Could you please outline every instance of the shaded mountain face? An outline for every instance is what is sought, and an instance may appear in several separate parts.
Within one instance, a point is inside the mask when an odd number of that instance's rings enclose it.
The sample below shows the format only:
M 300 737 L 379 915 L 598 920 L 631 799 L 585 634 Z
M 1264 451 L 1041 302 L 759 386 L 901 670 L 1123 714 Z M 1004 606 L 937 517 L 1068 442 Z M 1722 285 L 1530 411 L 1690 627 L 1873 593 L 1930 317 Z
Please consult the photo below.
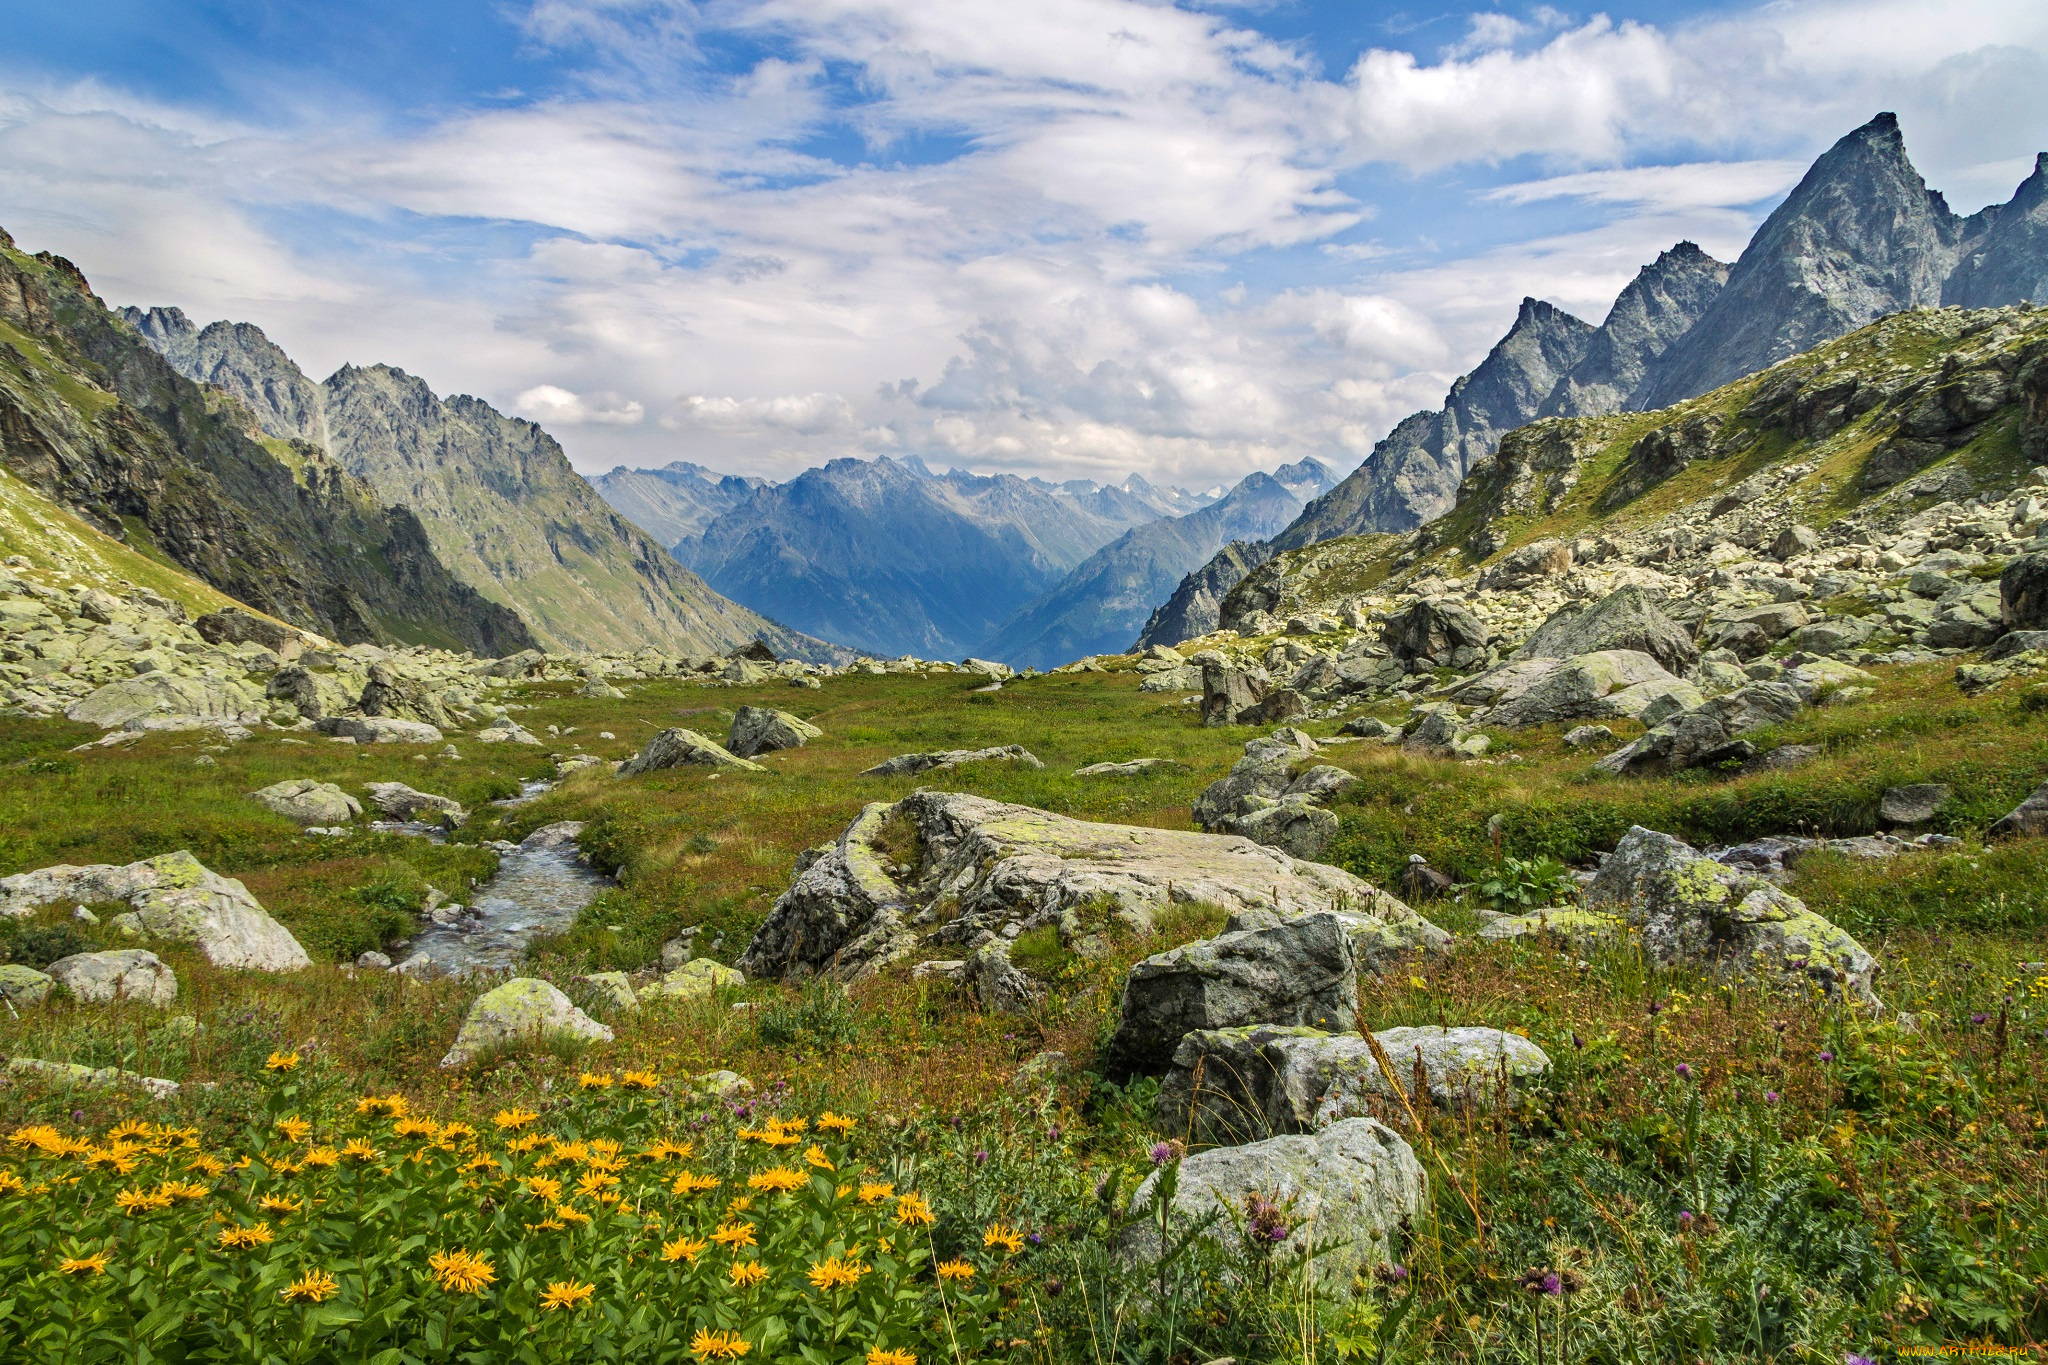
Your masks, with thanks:
M 1219 628 L 1222 604 L 1235 586 L 1274 555 L 1274 548 L 1269 541 L 1250 540 L 1227 543 L 1200 567 L 1183 578 L 1170 597 L 1151 614 L 1132 649 L 1142 651 L 1156 645 L 1170 646 L 1213 632 Z
M 443 564 L 480 594 L 514 613 L 543 647 L 560 650 L 629 651 L 647 645 L 670 653 L 721 652 L 759 638 L 785 657 L 826 658 L 837 652 L 722 598 L 601 499 L 544 429 L 466 395 L 439 399 L 422 380 L 388 366 L 344 367 L 317 386 L 254 325 L 215 323 L 200 331 L 173 308 L 131 313 L 145 338 L 190 377 L 219 387 L 248 406 L 267 432 L 324 436 L 326 454 L 385 502 L 408 511 Z
M 745 502 L 754 490 L 767 484 L 765 479 L 720 474 L 693 463 L 678 461 L 661 468 L 630 470 L 621 465 L 589 481 L 603 499 L 621 514 L 666 546 L 701 534 L 711 521 Z
M 848 457 L 806 471 L 789 482 L 755 489 L 746 503 L 712 522 L 701 536 L 677 543 L 674 553 L 720 591 L 804 630 L 884 655 L 965 656 L 977 648 L 1016 610 L 1050 589 L 1075 565 L 1131 526 L 1166 515 L 1189 495 L 1156 489 L 1135 478 L 1122 485 L 1066 484 L 956 471 L 934 476 L 916 459 L 862 461 Z
M 1943 286 L 1942 303 L 1970 308 L 1998 306 L 2019 302 L 2048 303 L 2048 152 L 2038 155 L 2035 169 L 2008 204 L 1990 206 L 1965 221 L 1957 266 Z
M 1817 160 L 1791 194 L 1766 220 L 1729 273 L 1728 282 L 1696 325 L 1667 352 L 1637 407 L 1654 409 L 1706 392 L 1902 309 L 1940 305 L 1944 282 L 1956 264 L 1963 226 L 1938 192 L 1930 191 L 1907 157 L 1896 117 L 1886 112 L 1844 137 Z
M 1443 514 L 1452 504 L 1458 484 L 1473 463 L 1490 455 L 1505 432 L 1530 420 L 1562 380 L 1585 355 L 1596 329 L 1547 303 L 1525 297 L 1513 325 L 1478 366 L 1454 383 L 1442 410 L 1409 416 L 1378 444 L 1359 469 L 1313 503 L 1274 542 L 1278 549 L 1296 548 L 1326 538 L 1368 530 L 1413 528 Z
M 1595 416 L 1618 412 L 1635 405 L 1658 360 L 1693 327 L 1726 284 L 1730 268 L 1688 240 L 1664 252 L 1623 289 L 1601 325 L 1588 340 L 1583 355 L 1543 401 L 1537 416 Z
M 535 643 L 517 615 L 484 598 L 454 575 L 436 554 L 419 519 L 405 508 L 393 508 L 314 446 L 266 437 L 247 406 L 184 376 L 100 301 L 74 266 L 58 257 L 26 257 L 0 234 L 0 461 L 37 491 L 115 537 L 176 566 L 252 607 L 343 642 L 426 643 L 499 656 Z
M 1267 537 L 1291 522 L 1306 500 L 1329 490 L 1335 473 L 1315 459 L 1306 459 L 1273 472 L 1251 474 L 1217 502 L 1197 511 L 1136 526 L 1077 565 L 1053 589 L 1016 612 L 974 652 L 1018 666 L 1051 667 L 1091 654 L 1123 652 L 1142 629 L 1155 604 L 1228 542 Z

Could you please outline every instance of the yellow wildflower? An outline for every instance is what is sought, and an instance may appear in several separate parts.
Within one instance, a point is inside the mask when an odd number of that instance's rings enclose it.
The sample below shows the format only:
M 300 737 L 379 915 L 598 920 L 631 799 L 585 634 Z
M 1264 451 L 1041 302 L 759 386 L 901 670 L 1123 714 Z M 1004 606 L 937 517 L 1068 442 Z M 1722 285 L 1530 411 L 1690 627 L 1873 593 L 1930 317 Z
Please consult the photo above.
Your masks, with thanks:
M 274 1236 L 267 1222 L 260 1222 L 246 1227 L 233 1225 L 222 1227 L 218 1235 L 218 1245 L 225 1250 L 247 1250 L 274 1242 Z
M 537 1112 L 520 1107 L 499 1110 L 492 1121 L 499 1130 L 512 1131 L 530 1124 L 538 1120 L 539 1116 Z
M 25 1193 L 27 1187 L 24 1181 L 11 1170 L 0 1169 L 0 1196 L 17 1195 Z
M 523 1155 L 547 1143 L 549 1139 L 544 1135 L 536 1132 L 527 1134 L 507 1143 L 507 1150 L 514 1154 Z
M 834 1257 L 820 1263 L 814 1263 L 807 1272 L 807 1277 L 812 1285 L 822 1290 L 830 1291 L 855 1286 L 868 1268 L 855 1261 Z
M 677 1176 L 671 1186 L 673 1192 L 680 1195 L 687 1195 L 717 1189 L 722 1182 L 717 1178 L 709 1175 L 685 1171 Z
M 544 1176 L 529 1176 L 523 1182 L 528 1192 L 536 1199 L 549 1203 L 559 1202 L 563 1188 L 560 1180 Z
M 454 1142 L 467 1138 L 475 1138 L 475 1128 L 465 1122 L 453 1121 L 442 1126 L 437 1135 L 442 1142 Z
M 393 1133 L 399 1137 L 423 1136 L 432 1139 L 439 1133 L 439 1125 L 430 1118 L 401 1117 L 393 1126 Z
M 813 1145 L 805 1151 L 805 1158 L 808 1164 L 814 1167 L 828 1171 L 836 1169 L 820 1146 Z
M 984 1233 L 983 1244 L 986 1248 L 1000 1248 L 1013 1255 L 1022 1251 L 1024 1243 L 1022 1235 L 1016 1230 L 998 1222 L 987 1228 Z
M 608 1073 L 599 1073 L 583 1072 L 579 1077 L 579 1087 L 585 1089 L 609 1089 L 614 1083 L 614 1078 Z
M 700 1328 L 693 1337 L 690 1349 L 700 1360 L 719 1359 L 735 1359 L 748 1353 L 751 1348 L 749 1343 L 737 1333 Z
M 201 1154 L 186 1165 L 185 1170 L 200 1173 L 212 1178 L 219 1178 L 227 1169 L 227 1164 L 219 1158 L 206 1154 Z
M 820 1130 L 837 1133 L 843 1136 L 851 1133 L 856 1125 L 855 1119 L 839 1115 L 828 1110 L 819 1117 L 816 1125 Z
M 621 1083 L 627 1088 L 649 1090 L 657 1088 L 660 1084 L 660 1075 L 650 1071 L 629 1071 L 622 1072 Z
M 680 1260 L 695 1264 L 698 1258 L 708 1245 L 704 1239 L 694 1239 L 686 1236 L 663 1244 L 661 1256 L 665 1262 L 674 1262 Z
M 590 1299 L 594 1291 L 594 1284 L 580 1284 L 573 1280 L 551 1282 L 540 1299 L 540 1307 L 549 1311 L 579 1307 Z
M 688 1142 L 677 1142 L 662 1138 L 650 1144 L 643 1155 L 651 1161 L 686 1160 L 694 1153 L 694 1145 Z
M 496 1279 L 494 1267 L 488 1259 L 459 1248 L 454 1250 L 433 1253 L 429 1258 L 429 1269 L 442 1290 L 450 1293 L 479 1294 Z
M 342 1149 L 340 1156 L 354 1164 L 365 1164 L 376 1159 L 381 1155 L 380 1151 L 363 1139 L 352 1139 Z
M 484 1171 L 496 1171 L 500 1164 L 496 1158 L 487 1153 L 480 1153 L 471 1160 L 463 1164 L 459 1169 L 464 1173 L 472 1173 Z
M 109 1130 L 107 1136 L 109 1141 L 129 1141 L 149 1138 L 154 1130 L 150 1124 L 144 1121 L 130 1119 L 121 1122 Z
M 356 1110 L 357 1114 L 372 1117 L 402 1118 L 409 1112 L 409 1101 L 403 1096 L 395 1093 L 384 1097 L 372 1095 L 363 1097 L 357 1101 Z
M 138 1188 L 119 1191 L 114 1197 L 115 1204 L 126 1216 L 134 1217 L 170 1206 L 170 1198 L 161 1192 L 147 1192 Z
M 768 1271 L 758 1261 L 734 1262 L 728 1273 L 730 1282 L 736 1287 L 749 1288 L 757 1285 L 767 1278 Z
M 876 1347 L 869 1350 L 865 1359 L 867 1365 L 917 1365 L 917 1357 L 911 1352 L 899 1349 L 887 1349 Z
M 730 1217 L 749 1210 L 752 1206 L 753 1201 L 750 1196 L 737 1196 L 728 1201 L 726 1208 L 726 1215 Z
M 556 1230 L 564 1230 L 567 1225 L 551 1215 L 536 1223 L 527 1223 L 523 1226 L 529 1231 Z
M 772 1129 L 779 1129 L 790 1133 L 801 1134 L 809 1130 L 809 1121 L 801 1117 L 795 1117 L 790 1119 L 772 1118 L 768 1119 L 768 1126 Z
M 289 1302 L 311 1302 L 317 1304 L 338 1294 L 338 1284 L 332 1276 L 321 1270 L 313 1270 L 308 1272 L 281 1291 L 282 1297 Z
M 104 1273 L 110 1259 L 109 1253 L 101 1252 L 87 1257 L 65 1258 L 60 1261 L 58 1269 L 61 1273 L 79 1275 L 87 1274 L 97 1276 Z
M 751 1175 L 747 1181 L 750 1188 L 763 1191 L 789 1192 L 802 1188 L 808 1184 L 808 1178 L 798 1171 L 782 1167 L 777 1167 Z
M 585 1172 L 578 1180 L 575 1188 L 577 1194 L 587 1197 L 596 1195 L 620 1183 L 617 1176 L 593 1170 Z
M 870 1205 L 882 1202 L 895 1196 L 893 1184 L 882 1183 L 862 1182 L 859 1187 L 857 1196 L 860 1203 Z
M 302 1163 L 292 1161 L 283 1157 L 271 1163 L 272 1170 L 277 1174 L 288 1177 L 297 1175 L 302 1168 Z
M 590 1149 L 587 1144 L 579 1141 L 564 1143 L 557 1139 L 551 1139 L 553 1155 L 558 1158 L 579 1163 L 587 1160 L 590 1155 Z
M 592 1161 L 615 1162 L 619 1159 L 623 1151 L 622 1143 L 611 1139 L 591 1139 L 586 1144 Z
M 801 1140 L 796 1134 L 777 1129 L 771 1129 L 760 1134 L 759 1141 L 772 1147 L 794 1146 Z
M 266 1195 L 258 1201 L 260 1207 L 266 1212 L 279 1216 L 285 1216 L 298 1213 L 303 1210 L 303 1201 L 275 1196 Z
M 568 1205 L 558 1205 L 552 1209 L 552 1216 L 566 1224 L 587 1225 L 593 1221 L 592 1215 Z
M 976 1273 L 975 1267 L 964 1260 L 956 1259 L 939 1263 L 935 1270 L 941 1279 L 966 1281 L 972 1279 Z
M 300 1117 L 295 1116 L 278 1120 L 274 1126 L 290 1140 L 295 1143 L 305 1141 L 312 1131 L 312 1124 Z
M 206 1198 L 211 1191 L 208 1186 L 196 1182 L 174 1181 L 167 1181 L 160 1184 L 158 1193 L 174 1202 L 194 1202 Z
M 289 1053 L 273 1051 L 266 1060 L 265 1069 L 272 1072 L 284 1073 L 296 1069 L 300 1063 L 300 1053 L 295 1050 Z
M 755 1246 L 754 1226 L 750 1223 L 726 1223 L 721 1225 L 712 1233 L 712 1240 L 721 1246 L 730 1249 L 736 1249 L 742 1246 Z
M 921 1194 L 913 1191 L 898 1197 L 895 1219 L 900 1225 L 907 1226 L 930 1225 L 934 1220 L 934 1216 L 927 1202 Z
M 321 1146 L 310 1149 L 306 1152 L 303 1159 L 305 1166 L 312 1168 L 331 1168 L 337 1164 L 340 1155 L 333 1147 Z

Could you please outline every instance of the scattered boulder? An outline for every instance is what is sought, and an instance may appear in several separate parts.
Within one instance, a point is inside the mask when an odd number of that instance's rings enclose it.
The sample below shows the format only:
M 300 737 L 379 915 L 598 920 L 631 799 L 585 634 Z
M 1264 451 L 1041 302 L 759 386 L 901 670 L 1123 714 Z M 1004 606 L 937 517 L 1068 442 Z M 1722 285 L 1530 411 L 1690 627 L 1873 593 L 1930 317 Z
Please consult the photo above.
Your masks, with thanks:
M 1999 586 L 2002 622 L 2008 630 L 2048 630 L 2048 552 L 2035 552 L 2012 560 L 2002 571 Z
M 1796 717 L 1804 702 L 1799 689 L 1793 682 L 1771 681 L 1754 683 L 1708 700 L 1696 708 L 1663 720 L 1595 765 L 1599 770 L 1614 774 L 1674 770 L 1754 757 L 1755 747 L 1740 737 Z
M 1930 821 L 1952 794 L 1952 788 L 1945 784 L 1919 783 L 1888 788 L 1883 794 L 1880 805 L 1880 818 L 1894 825 L 1918 825 Z
M 1339 729 L 1339 734 L 1377 740 L 1385 742 L 1398 740 L 1403 733 L 1400 728 L 1378 718 L 1369 716 L 1354 718 L 1345 722 Z
M 1465 607 L 1447 598 L 1419 600 L 1408 608 L 1388 618 L 1382 629 L 1382 641 L 1394 657 L 1407 661 L 1419 661 L 1427 665 L 1469 671 L 1489 660 L 1488 633 L 1484 625 Z
M 1788 561 L 1803 555 L 1812 553 L 1819 545 L 1819 535 L 1812 527 L 1794 524 L 1783 529 L 1773 542 L 1771 551 L 1773 558 L 1781 562 Z
M 681 766 L 708 766 L 726 770 L 765 771 L 760 765 L 736 756 L 715 742 L 692 730 L 681 728 L 669 728 L 661 731 L 651 738 L 639 753 L 620 767 L 616 775 L 623 778 L 648 772 Z
M 563 993 L 545 981 L 535 978 L 513 978 L 477 998 L 472 1004 L 452 1046 L 442 1060 L 442 1068 L 460 1068 L 488 1049 L 560 1035 L 598 1042 L 611 1042 L 613 1030 L 589 1018 Z
M 1612 651 L 1631 651 L 1650 656 L 1669 674 L 1683 674 L 1699 663 L 1699 651 L 1690 634 L 1666 615 L 1644 587 L 1629 584 L 1615 590 L 1588 607 L 1562 609 L 1545 620 L 1513 656 L 1518 661 L 1547 658 L 1562 659 Z
M 17 1056 L 8 1059 L 7 1068 L 10 1072 L 48 1082 L 91 1086 L 101 1088 L 121 1088 L 139 1090 L 157 1099 L 167 1099 L 176 1096 L 181 1088 L 178 1082 L 109 1067 L 95 1069 L 78 1063 L 67 1063 Z
M 1729 649 L 1743 659 L 1754 658 L 1764 653 L 1772 644 L 1808 624 L 1812 618 L 1798 603 L 1770 603 L 1760 606 L 1724 610 L 1708 617 L 1701 627 L 1701 639 L 1708 647 Z
M 577 1007 L 589 1013 L 608 1015 L 635 1009 L 638 1003 L 636 992 L 626 972 L 613 971 L 585 974 L 574 978 L 566 994 Z
M 1192 811 L 1195 821 L 1208 830 L 1217 827 L 1223 820 L 1239 812 L 1247 798 L 1260 797 L 1276 801 L 1293 782 L 1293 763 L 1320 750 L 1321 745 L 1298 729 L 1289 726 L 1272 734 L 1245 742 L 1243 756 L 1233 766 L 1229 774 L 1208 786 L 1194 801 Z
M 173 971 L 150 952 L 139 949 L 73 954 L 49 965 L 46 975 L 81 1003 L 108 1003 L 117 1000 L 127 1000 L 158 1007 L 168 1006 L 176 997 L 179 985 Z
M 315 723 L 320 732 L 339 738 L 352 739 L 359 743 L 393 743 L 430 744 L 443 742 L 445 737 L 440 729 L 432 723 L 384 716 L 325 716 Z
M 1332 913 L 1298 915 L 1265 928 L 1228 933 L 1148 957 L 1133 967 L 1123 990 L 1119 1024 L 1102 1057 L 1104 1071 L 1114 1079 L 1167 1070 L 1180 1042 L 1189 1032 L 1254 1024 L 1305 1024 L 1327 1031 L 1354 1030 L 1358 1003 L 1356 969 L 1348 928 Z
M 1251 1026 L 1192 1032 L 1180 1041 L 1158 1096 L 1159 1129 L 1198 1144 L 1235 1145 L 1285 1133 L 1312 1132 L 1347 1119 L 1399 1113 L 1399 1102 L 1366 1040 L 1357 1034 L 1333 1034 L 1310 1027 Z M 1402 1027 L 1375 1033 L 1402 1087 L 1417 1106 L 1416 1066 L 1419 1058 L 1430 1105 L 1455 1111 L 1488 1109 L 1520 1085 L 1548 1071 L 1551 1060 L 1524 1036 L 1491 1028 Z
M 1030 769 L 1042 769 L 1045 764 L 1021 745 L 1012 744 L 975 750 L 936 751 L 898 755 L 862 772 L 866 776 L 899 776 L 955 768 L 968 763 L 1001 761 L 1018 763 Z
M 1187 765 L 1171 760 L 1159 758 L 1141 758 L 1122 762 L 1100 762 L 1076 769 L 1073 775 L 1085 777 L 1111 776 L 1118 777 L 1138 776 L 1166 770 L 1187 771 Z
M 1391 1259 L 1396 1237 L 1420 1219 L 1427 1196 L 1427 1177 L 1409 1146 L 1397 1133 L 1371 1119 L 1355 1117 L 1311 1134 L 1289 1134 L 1242 1146 L 1222 1147 L 1188 1156 L 1180 1164 L 1169 1227 L 1213 1215 L 1219 1237 L 1241 1237 L 1247 1199 L 1254 1196 L 1277 1205 L 1287 1214 L 1288 1234 L 1273 1253 L 1294 1258 L 1314 1249 L 1316 1272 L 1326 1286 L 1348 1287 L 1358 1274 Z M 1148 1265 L 1160 1254 L 1157 1226 L 1149 1219 L 1137 1219 L 1126 1234 L 1124 1254 Z M 1160 1176 L 1156 1170 L 1135 1192 L 1130 1206 L 1134 1212 L 1150 1208 Z
M 871 803 L 832 843 L 799 856 L 796 879 L 775 905 L 738 964 L 752 978 L 828 973 L 844 980 L 860 980 L 922 945 L 957 944 L 971 951 L 989 939 L 1045 925 L 1055 926 L 1071 946 L 1091 932 L 1086 916 L 1112 914 L 1137 933 L 1150 933 L 1153 914 L 1172 904 L 1202 903 L 1237 911 L 1257 907 L 1283 917 L 1340 906 L 1358 919 L 1431 947 L 1445 936 L 1407 906 L 1346 871 L 1295 858 L 1242 837 L 1091 822 L 962 793 L 923 791 L 894 804 Z
M 1826 616 L 1794 631 L 1786 641 L 1793 651 L 1823 656 L 1846 653 L 1859 649 L 1876 633 L 1876 622 L 1853 616 Z
M 308 778 L 281 781 L 250 794 L 253 799 L 266 808 L 293 821 L 302 827 L 344 825 L 361 816 L 362 808 L 358 801 L 337 785 Z
M 386 662 L 378 661 L 370 665 L 365 685 L 357 701 L 356 708 L 362 716 L 400 720 L 438 727 L 452 725 L 453 718 L 440 696 L 438 687 L 425 679 L 401 673 Z
M 448 828 L 458 828 L 468 821 L 468 812 L 459 802 L 447 797 L 418 791 L 405 784 L 396 782 L 373 782 L 365 784 L 374 805 L 389 818 L 402 821 L 412 821 L 424 818 Z
M 1695 706 L 1704 699 L 1692 685 L 1670 674 L 1654 657 L 1638 651 L 1619 649 L 1575 656 L 1565 660 L 1516 697 L 1495 707 L 1486 716 L 1488 724 L 1517 728 L 1577 719 L 1639 716 L 1654 699 L 1674 696 Z
M 24 1007 L 44 1003 L 56 981 L 45 973 L 20 964 L 0 964 L 0 997 L 15 1006 Z
M 1201 708 L 1203 725 L 1213 727 L 1241 723 L 1238 718 L 1251 710 L 1265 697 L 1266 685 L 1246 671 L 1212 656 L 1202 662 L 1203 699 Z
M 1660 965 L 1691 962 L 1766 981 L 1809 982 L 1836 997 L 1876 1004 L 1872 981 L 1879 964 L 1859 942 L 1769 880 L 1715 862 L 1670 835 L 1633 826 L 1585 889 L 1580 908 L 1496 919 L 1481 930 L 1483 937 L 1506 938 L 1547 930 L 1571 939 L 1634 930 L 1648 958 Z
M 2017 807 L 1992 825 L 1987 833 L 1989 838 L 2030 837 L 2048 834 L 2048 783 L 2044 783 Z
M 193 944 L 216 966 L 271 971 L 293 971 L 311 965 L 310 958 L 289 931 L 273 919 L 238 880 L 222 877 L 203 867 L 189 852 L 181 851 L 126 865 L 55 866 L 0 879 L 0 915 L 25 915 L 36 907 L 58 901 L 125 900 L 134 907 L 140 929 L 147 937 Z
M 1248 799 L 1241 810 L 1219 822 L 1217 828 L 1223 832 L 1237 834 L 1303 859 L 1319 860 L 1335 841 L 1340 831 L 1340 822 L 1335 814 L 1317 804 L 1308 796 L 1290 795 L 1269 803 L 1258 798 Z
M 1611 742 L 1614 738 L 1614 733 L 1608 726 L 1587 724 L 1575 727 L 1567 731 L 1562 738 L 1567 747 L 1578 749 L 1592 747 Z
M 502 717 L 490 726 L 476 732 L 475 739 L 483 743 L 515 743 L 533 746 L 541 746 L 541 740 L 508 717 Z
M 516 679 L 541 676 L 546 666 L 546 656 L 538 650 L 526 650 L 492 661 L 483 667 L 483 671 L 487 676 L 508 679 Z
M 660 980 L 642 991 L 642 998 L 665 998 L 685 1000 L 708 1000 L 716 989 L 736 987 L 744 984 L 746 978 L 742 972 L 704 957 L 694 957 L 665 972 Z
M 753 706 L 741 706 L 735 713 L 726 748 L 739 758 L 751 758 L 761 753 L 801 747 L 809 740 L 823 736 L 822 729 L 786 711 Z
M 1296 689 L 1284 687 L 1270 691 L 1257 702 L 1237 714 L 1236 723 L 1250 725 L 1269 725 L 1302 718 L 1310 713 L 1307 701 Z
M 1422 854 L 1411 854 L 1401 876 L 1402 895 L 1411 902 L 1424 902 L 1435 899 L 1448 892 L 1454 884 L 1452 878 L 1430 866 Z
M 113 729 L 144 721 L 172 722 L 149 727 L 197 729 L 230 725 L 252 726 L 262 721 L 262 696 L 247 683 L 177 676 L 158 671 L 108 683 L 66 708 L 66 719 Z
M 232 606 L 194 618 L 191 624 L 201 638 L 214 645 L 231 645 L 254 643 L 284 658 L 290 657 L 304 644 L 304 637 L 297 631 L 277 621 Z

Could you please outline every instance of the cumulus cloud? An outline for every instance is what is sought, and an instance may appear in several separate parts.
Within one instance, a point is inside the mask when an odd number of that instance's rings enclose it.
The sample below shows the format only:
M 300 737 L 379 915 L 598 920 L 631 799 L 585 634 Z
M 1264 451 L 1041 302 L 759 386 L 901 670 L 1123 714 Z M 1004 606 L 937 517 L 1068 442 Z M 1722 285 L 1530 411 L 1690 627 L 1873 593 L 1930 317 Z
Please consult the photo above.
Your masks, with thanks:
M 584 425 L 633 426 L 642 421 L 646 411 L 641 403 L 610 392 L 580 394 L 552 385 L 543 384 L 524 390 L 514 400 L 513 411 L 546 426 L 580 426 Z
M 689 460 L 777 478 L 834 455 L 895 453 L 988 469 L 1205 486 L 1305 454 L 1355 459 L 1407 411 L 1436 404 L 1534 293 L 1595 321 L 1636 268 L 1683 236 L 1729 258 L 1815 150 L 1881 108 L 1896 108 L 1933 184 L 2002 199 L 2047 137 L 2048 7 L 2008 0 L 1930 7 L 1912 0 L 1794 0 L 1661 25 L 1537 10 L 1470 14 L 1458 39 L 1436 51 L 1375 48 L 1327 75 L 1300 49 L 1257 32 L 1258 6 L 1214 10 L 1133 0 L 719 0 L 537 0 L 520 20 L 531 58 L 556 74 L 545 96 L 381 113 L 282 91 L 274 125 L 224 119 L 95 84 L 59 87 L 0 76 L 0 222 L 82 263 L 110 298 L 257 321 L 317 375 L 342 362 L 390 362 L 558 428 L 580 466 Z

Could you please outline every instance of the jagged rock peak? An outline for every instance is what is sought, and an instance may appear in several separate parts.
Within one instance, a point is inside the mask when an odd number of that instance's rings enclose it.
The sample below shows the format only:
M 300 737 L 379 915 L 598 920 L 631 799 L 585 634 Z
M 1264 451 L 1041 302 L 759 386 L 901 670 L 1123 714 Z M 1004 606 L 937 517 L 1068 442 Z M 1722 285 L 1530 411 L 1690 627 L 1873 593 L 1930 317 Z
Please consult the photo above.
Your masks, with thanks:
M 1955 264 L 1962 225 L 1939 192 L 1930 190 L 1908 158 L 1895 114 L 1883 113 L 1841 139 L 1817 160 L 1783 203 L 1766 220 L 1729 274 L 1728 282 L 1693 329 L 1667 353 L 1637 406 L 1653 409 L 1700 394 L 1901 309 L 1939 305 L 1944 282 Z
M 1958 264 L 1943 288 L 1943 302 L 1970 308 L 2001 306 L 2016 302 L 2048 302 L 2048 152 L 2038 154 L 2034 170 L 2005 205 L 1990 205 L 1966 221 Z
M 1545 398 L 1539 417 L 1604 415 L 1625 409 L 1643 386 L 1655 361 L 1692 328 L 1725 285 L 1731 266 L 1712 257 L 1692 241 L 1681 241 L 1644 266 L 1621 292 L 1602 324 L 1589 340 L 1582 357 Z

